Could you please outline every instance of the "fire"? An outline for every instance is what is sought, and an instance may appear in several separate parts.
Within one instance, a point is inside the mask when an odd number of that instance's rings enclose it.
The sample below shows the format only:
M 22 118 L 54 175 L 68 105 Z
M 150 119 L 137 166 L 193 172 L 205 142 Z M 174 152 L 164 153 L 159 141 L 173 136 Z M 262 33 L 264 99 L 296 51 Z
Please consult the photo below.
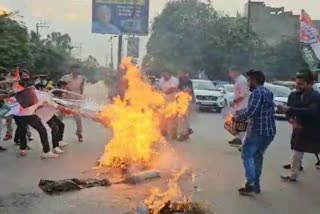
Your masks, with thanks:
M 160 192 L 162 191 L 158 188 L 155 188 L 151 190 L 151 195 L 149 198 L 145 200 L 145 203 L 152 212 L 153 214 L 157 214 L 160 213 L 160 209 L 169 201 L 174 201 L 179 200 L 183 197 L 179 183 L 179 180 L 184 173 L 188 170 L 185 166 L 184 168 L 183 168 L 177 172 L 173 173 L 173 177 L 169 180 L 168 186 L 168 190 L 164 192 Z
M 126 70 L 126 74 L 124 77 L 128 82 L 128 88 L 122 101 L 119 97 L 114 99 L 112 104 L 101 111 L 99 115 L 99 119 L 109 125 L 112 129 L 113 133 L 113 137 L 106 147 L 103 155 L 100 160 L 100 167 L 106 166 L 109 167 L 120 167 L 128 165 L 141 164 L 148 165 L 158 154 L 155 149 L 155 145 L 160 143 L 162 138 L 160 127 L 161 118 L 168 118 L 174 116 L 181 116 L 187 113 L 188 107 L 191 97 L 187 93 L 181 92 L 176 95 L 176 99 L 171 102 L 166 101 L 164 94 L 153 89 L 151 85 L 145 81 L 142 74 L 139 70 L 132 62 L 131 58 L 125 58 L 122 63 L 122 68 Z

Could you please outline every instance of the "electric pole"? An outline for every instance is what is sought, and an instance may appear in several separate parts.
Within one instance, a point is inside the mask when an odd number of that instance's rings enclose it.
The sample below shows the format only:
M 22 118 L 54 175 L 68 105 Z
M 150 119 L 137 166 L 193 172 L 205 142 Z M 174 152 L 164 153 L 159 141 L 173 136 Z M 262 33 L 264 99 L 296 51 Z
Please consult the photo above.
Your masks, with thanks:
M 49 28 L 50 26 L 48 22 L 44 20 L 44 21 L 37 22 L 36 25 L 36 33 L 38 38 L 40 39 L 40 32 L 39 32 L 41 28 Z
M 81 62 L 82 52 L 82 45 L 80 42 L 79 44 L 75 43 L 71 46 L 71 56 L 78 60 L 80 62 Z
M 251 21 L 251 0 L 248 0 L 247 7 L 248 7 L 247 10 L 247 32 L 249 36 L 250 29 L 251 23 L 250 25 Z

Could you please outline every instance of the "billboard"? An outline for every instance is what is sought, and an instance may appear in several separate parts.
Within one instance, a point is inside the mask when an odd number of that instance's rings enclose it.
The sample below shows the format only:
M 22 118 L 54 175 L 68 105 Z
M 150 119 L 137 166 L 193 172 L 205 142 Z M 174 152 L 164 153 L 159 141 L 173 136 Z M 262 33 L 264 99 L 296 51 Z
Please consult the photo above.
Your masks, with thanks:
M 92 25 L 92 32 L 100 34 L 131 34 L 146 35 L 148 34 L 149 14 L 149 0 L 93 0 Z
M 128 38 L 127 51 L 127 56 L 130 56 L 134 58 L 139 58 L 139 47 L 140 39 L 135 37 L 130 37 Z

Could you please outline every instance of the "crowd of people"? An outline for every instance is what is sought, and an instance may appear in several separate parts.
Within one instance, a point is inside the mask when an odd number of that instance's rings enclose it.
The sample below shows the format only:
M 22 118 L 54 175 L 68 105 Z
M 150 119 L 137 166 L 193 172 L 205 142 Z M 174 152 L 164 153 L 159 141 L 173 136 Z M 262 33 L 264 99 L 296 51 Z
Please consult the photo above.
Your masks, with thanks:
M 65 115 L 72 115 L 76 121 L 77 129 L 76 134 L 79 142 L 83 142 L 82 125 L 81 118 L 77 112 L 53 101 L 49 95 L 49 90 L 56 96 L 65 99 L 70 99 L 77 100 L 81 99 L 84 89 L 85 79 L 80 73 L 80 66 L 73 65 L 69 74 L 62 77 L 56 86 L 52 81 L 48 81 L 38 76 L 33 75 L 28 71 L 19 67 L 12 72 L 8 72 L 5 68 L 0 70 L 1 80 L 0 85 L 1 89 L 0 96 L 1 103 L 0 108 L 1 119 L 0 124 L 2 129 L 3 120 L 7 121 L 5 122 L 7 130 L 3 141 L 8 141 L 13 140 L 20 150 L 19 153 L 20 156 L 25 156 L 31 148 L 27 142 L 33 140 L 30 127 L 36 130 L 39 135 L 43 152 L 40 157 L 44 159 L 51 158 L 56 158 L 65 152 L 61 149 L 69 144 L 63 141 L 65 126 L 62 121 Z M 50 148 L 47 130 L 45 125 L 46 123 L 51 130 L 52 147 Z M 12 124 L 13 119 L 15 121 L 16 127 L 14 134 Z M 0 151 L 7 151 L 4 147 L 0 145 Z M 61 90 L 52 90 L 56 88 Z
M 313 73 L 308 70 L 303 70 L 296 74 L 296 89 L 290 95 L 288 99 L 287 105 L 283 105 L 275 106 L 272 92 L 264 87 L 265 79 L 264 72 L 253 70 L 247 72 L 247 79 L 241 74 L 237 68 L 231 68 L 229 74 L 234 81 L 234 87 L 235 95 L 234 100 L 231 104 L 233 117 L 233 123 L 244 122 L 248 123 L 246 132 L 238 134 L 229 144 L 240 148 L 243 164 L 245 171 L 246 185 L 238 190 L 241 195 L 247 195 L 258 194 L 261 192 L 260 181 L 263 165 L 263 157 L 265 152 L 274 139 L 276 134 L 275 111 L 286 114 L 288 121 L 292 126 L 291 145 L 292 155 L 290 164 L 282 166 L 286 169 L 290 170 L 290 174 L 280 176 L 283 182 L 296 182 L 300 173 L 303 169 L 302 164 L 303 157 L 305 153 L 309 153 L 316 154 L 317 159 L 320 152 L 320 94 L 313 87 L 315 80 Z M 318 160 L 316 165 L 320 165 Z

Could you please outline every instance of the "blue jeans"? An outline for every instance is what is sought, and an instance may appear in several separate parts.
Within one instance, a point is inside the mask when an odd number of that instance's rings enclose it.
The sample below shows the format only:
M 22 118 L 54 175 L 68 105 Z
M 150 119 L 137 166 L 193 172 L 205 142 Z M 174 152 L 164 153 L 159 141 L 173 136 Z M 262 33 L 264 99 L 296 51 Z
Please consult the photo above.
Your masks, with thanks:
M 242 148 L 242 157 L 243 163 L 245 170 L 245 174 L 247 179 L 247 183 L 251 185 L 259 185 L 260 181 L 260 177 L 262 172 L 263 161 L 263 157 L 264 153 L 274 138 L 273 136 L 271 137 L 259 136 L 253 133 L 248 133 Z

